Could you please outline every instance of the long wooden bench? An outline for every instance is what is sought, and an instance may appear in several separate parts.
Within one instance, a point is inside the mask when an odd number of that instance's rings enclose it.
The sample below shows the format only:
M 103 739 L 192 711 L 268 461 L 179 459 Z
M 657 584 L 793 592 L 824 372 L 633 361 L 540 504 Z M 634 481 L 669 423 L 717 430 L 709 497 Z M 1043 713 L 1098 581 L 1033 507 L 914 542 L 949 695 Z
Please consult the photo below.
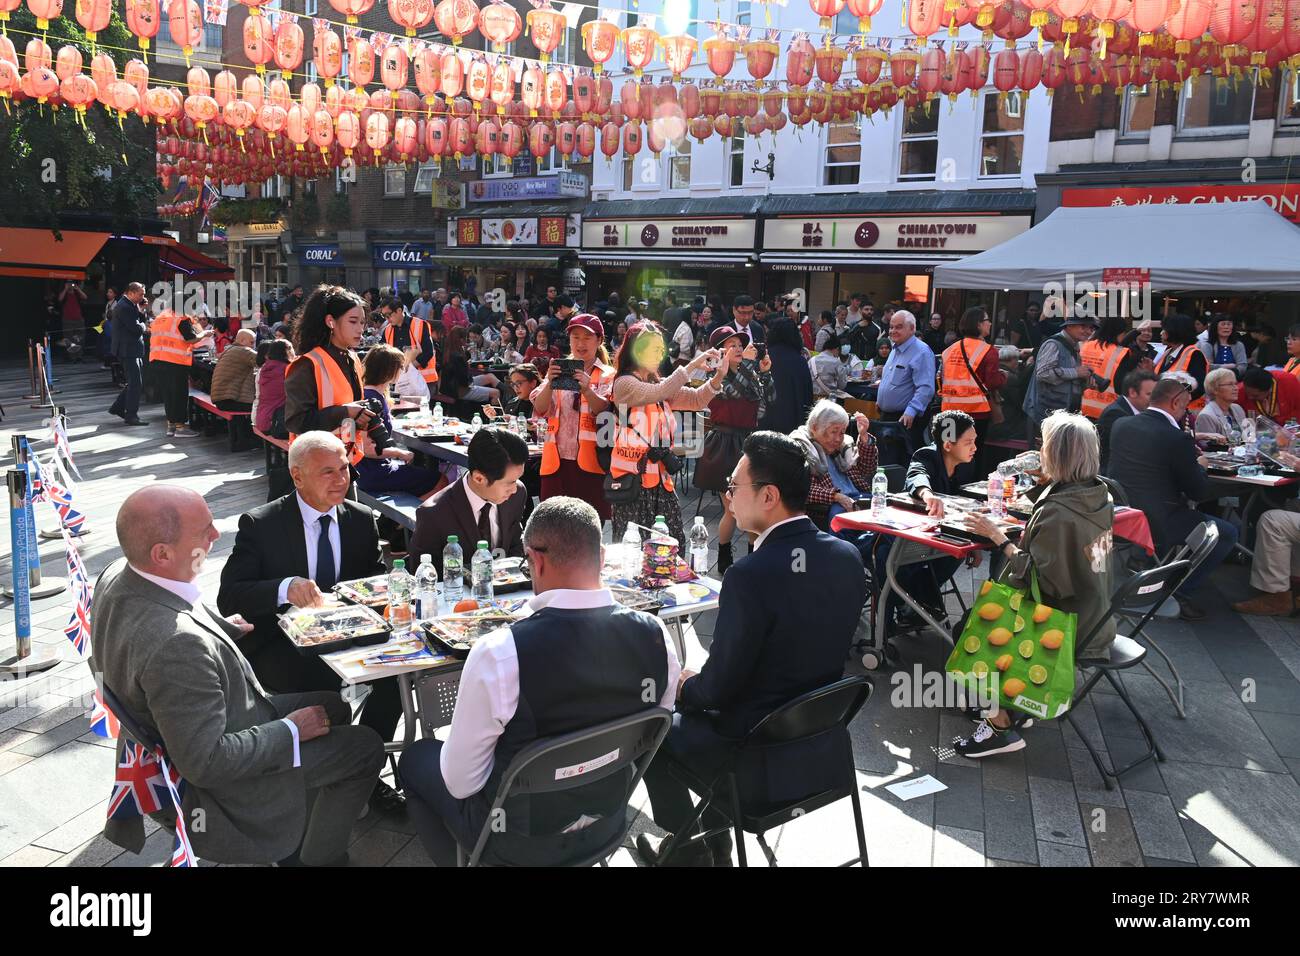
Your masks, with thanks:
M 206 427 L 207 421 L 214 418 L 226 421 L 231 452 L 252 449 L 251 412 L 222 410 L 212 402 L 209 394 L 190 386 L 189 397 L 192 408 L 191 421 L 198 425 L 201 421 Z
M 275 500 L 292 490 L 292 482 L 288 470 L 288 458 L 289 440 L 266 434 L 252 425 L 252 434 L 262 441 L 264 449 L 268 484 L 268 501 Z

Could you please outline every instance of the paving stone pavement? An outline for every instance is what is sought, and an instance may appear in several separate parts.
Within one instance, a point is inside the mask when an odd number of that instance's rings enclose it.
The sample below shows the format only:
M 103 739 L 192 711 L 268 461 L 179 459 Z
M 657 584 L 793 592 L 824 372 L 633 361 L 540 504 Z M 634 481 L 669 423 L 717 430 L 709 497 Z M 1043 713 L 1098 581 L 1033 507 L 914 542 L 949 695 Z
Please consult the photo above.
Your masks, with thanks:
M 936 636 L 898 641 L 899 669 L 874 672 L 876 691 L 851 728 L 871 864 L 922 866 L 1207 866 L 1300 865 L 1300 831 L 1295 824 L 1300 788 L 1300 619 L 1240 618 L 1228 606 L 1248 593 L 1244 567 L 1222 568 L 1204 622 L 1157 621 L 1150 630 L 1188 682 L 1187 719 L 1180 719 L 1153 678 L 1139 669 L 1122 682 L 1153 728 L 1168 760 L 1136 768 L 1117 789 L 1106 789 L 1079 735 L 1122 763 L 1143 746 L 1136 725 L 1112 690 L 1099 690 L 1074 713 L 1074 723 L 1042 723 L 1026 732 L 1026 750 L 976 763 L 952 753 L 951 740 L 972 726 L 954 710 L 898 705 L 895 681 L 910 679 L 917 663 L 927 670 L 941 669 L 947 648 Z M 124 853 L 99 835 L 114 766 L 111 743 L 88 733 L 89 673 L 61 632 L 70 607 L 67 594 L 33 603 L 33 641 L 62 651 L 65 659 L 53 672 L 0 684 L 0 866 L 161 866 L 171 853 L 168 834 L 154 827 L 141 855 Z M 112 526 L 119 503 L 129 492 L 155 481 L 183 481 L 206 496 L 221 533 L 199 581 L 212 597 L 241 512 L 266 501 L 261 452 L 229 453 L 224 436 L 167 441 L 161 425 L 128 429 L 105 411 L 115 395 L 105 371 L 84 365 L 56 367 L 58 399 L 69 408 L 71 444 L 82 474 L 75 498 L 91 529 L 80 550 L 92 577 L 118 555 Z M 851 807 L 846 801 L 795 820 L 767 836 L 782 865 L 833 866 L 857 856 Z M 369 814 L 353 831 L 353 865 L 410 866 L 429 863 L 409 820 Z M 43 439 L 39 413 L 22 398 L 27 370 L 0 364 L 0 448 L 7 456 L 13 432 Z M 924 773 L 934 774 L 948 790 L 902 803 L 885 786 Z M 716 614 L 706 614 L 688 632 L 688 664 L 697 669 L 707 653 Z M 716 531 L 721 502 L 693 491 L 683 495 L 686 522 L 698 511 Z M 656 832 L 643 787 L 635 796 L 629 847 L 638 832 Z M 47 577 L 65 575 L 62 542 L 41 542 L 42 568 Z M 0 656 L 11 654 L 15 626 L 8 600 L 0 603 Z M 962 569 L 956 581 L 965 595 L 988 571 Z M 765 863 L 756 840 L 745 838 L 751 866 Z M 627 846 L 610 862 L 624 867 L 639 864 Z M 43 504 L 37 511 L 41 528 L 54 525 L 53 511 Z M 145 406 L 141 415 L 159 423 L 161 407 Z M 846 662 L 846 673 L 863 672 L 855 658 Z M 9 557 L 3 556 L 0 572 L 9 581 Z

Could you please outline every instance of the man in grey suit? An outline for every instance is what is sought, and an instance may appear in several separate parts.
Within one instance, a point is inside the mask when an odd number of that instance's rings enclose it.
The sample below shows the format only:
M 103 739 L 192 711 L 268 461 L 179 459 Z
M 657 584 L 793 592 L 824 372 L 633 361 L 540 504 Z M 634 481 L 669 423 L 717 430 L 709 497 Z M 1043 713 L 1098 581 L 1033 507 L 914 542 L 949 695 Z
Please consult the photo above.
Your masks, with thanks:
M 195 854 L 215 862 L 332 865 L 346 863 L 350 828 L 365 805 L 384 760 L 383 742 L 371 728 L 350 725 L 351 711 L 336 692 L 267 695 L 236 642 L 252 628 L 237 615 L 228 619 L 202 603 L 196 578 L 218 533 L 202 496 L 188 489 L 160 484 L 130 494 L 117 514 L 116 531 L 124 556 L 103 572 L 96 586 L 92 638 L 92 669 L 144 732 L 161 740 L 174 766 L 187 783 L 182 803 Z M 107 821 L 104 835 L 114 843 L 137 852 L 144 843 L 143 819 Z

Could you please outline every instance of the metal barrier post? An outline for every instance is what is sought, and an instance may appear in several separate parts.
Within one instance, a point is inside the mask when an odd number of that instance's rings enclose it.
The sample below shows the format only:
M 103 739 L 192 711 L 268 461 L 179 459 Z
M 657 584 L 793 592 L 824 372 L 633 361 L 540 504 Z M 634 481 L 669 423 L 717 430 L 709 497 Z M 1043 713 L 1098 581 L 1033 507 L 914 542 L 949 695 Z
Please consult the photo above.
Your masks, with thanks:
M 62 578 L 42 579 L 41 566 L 35 524 L 35 517 L 27 461 L 27 449 L 24 435 L 14 435 L 11 441 L 16 464 L 23 474 L 24 501 L 22 527 L 24 539 L 23 553 L 29 573 L 28 591 L 30 599 L 40 599 L 54 596 L 66 590 L 67 582 Z M 12 560 L 16 572 L 18 565 L 18 552 L 15 547 Z M 4 592 L 9 597 L 16 593 L 7 587 Z
M 28 574 L 28 552 L 29 536 L 27 527 L 29 499 L 26 470 L 12 469 L 7 474 L 10 512 L 12 564 L 12 594 L 14 598 L 15 628 L 15 654 L 0 660 L 0 673 L 19 677 L 51 668 L 62 659 L 57 646 L 33 648 L 31 637 L 30 589 Z

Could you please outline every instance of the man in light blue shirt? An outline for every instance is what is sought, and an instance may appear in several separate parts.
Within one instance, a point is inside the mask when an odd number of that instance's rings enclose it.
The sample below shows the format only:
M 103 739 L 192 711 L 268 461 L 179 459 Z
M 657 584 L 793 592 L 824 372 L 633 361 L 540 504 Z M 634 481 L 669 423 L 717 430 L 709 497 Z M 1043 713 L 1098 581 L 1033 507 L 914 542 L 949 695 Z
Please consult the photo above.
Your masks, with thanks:
M 884 369 L 877 397 L 877 403 L 883 420 L 900 422 L 908 431 L 914 448 L 921 447 L 925 414 L 935 394 L 936 360 L 933 351 L 916 334 L 916 318 L 908 310 L 897 310 L 891 317 L 888 333 L 893 346 Z
M 430 290 L 426 289 L 421 292 L 421 297 L 414 302 L 410 309 L 411 314 L 423 321 L 429 321 L 433 310 L 433 303 Z

